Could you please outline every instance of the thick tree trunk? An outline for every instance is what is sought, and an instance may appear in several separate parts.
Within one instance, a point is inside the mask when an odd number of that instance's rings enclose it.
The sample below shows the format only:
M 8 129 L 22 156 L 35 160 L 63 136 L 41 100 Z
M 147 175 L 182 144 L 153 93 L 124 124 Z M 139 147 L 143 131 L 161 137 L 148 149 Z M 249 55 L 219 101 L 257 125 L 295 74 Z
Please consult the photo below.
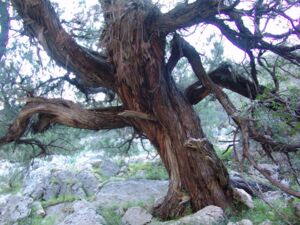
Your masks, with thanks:
M 154 10 L 152 6 L 143 5 L 131 10 L 121 1 L 111 6 L 105 6 L 107 13 L 107 26 L 102 37 L 105 46 L 110 46 L 107 50 L 116 69 L 118 93 L 126 109 L 136 113 L 137 115 L 142 113 L 148 115 L 144 119 L 140 117 L 132 118 L 132 122 L 137 130 L 146 135 L 152 143 L 156 146 L 161 158 L 169 173 L 170 179 L 169 191 L 162 204 L 154 208 L 154 214 L 164 219 L 178 216 L 183 213 L 186 203 L 190 201 L 193 211 L 198 210 L 208 205 L 216 205 L 224 208 L 230 205 L 232 199 L 232 195 L 227 171 L 223 164 L 216 155 L 211 144 L 205 138 L 198 118 L 191 105 L 177 88 L 166 68 L 164 60 L 165 54 L 165 37 L 156 32 L 145 30 L 144 26 L 148 20 L 144 17 L 149 14 L 148 9 Z

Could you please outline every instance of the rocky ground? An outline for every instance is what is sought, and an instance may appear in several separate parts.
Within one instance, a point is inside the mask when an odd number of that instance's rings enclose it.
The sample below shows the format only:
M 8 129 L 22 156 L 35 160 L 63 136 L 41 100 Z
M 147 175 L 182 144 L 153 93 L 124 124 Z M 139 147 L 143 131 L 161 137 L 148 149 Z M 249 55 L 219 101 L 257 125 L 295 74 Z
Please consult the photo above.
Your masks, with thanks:
M 0 225 L 26 225 L 32 224 L 65 225 L 69 224 L 80 225 L 116 225 L 120 224 L 133 225 L 141 225 L 148 224 L 155 225 L 208 224 L 248 225 L 255 224 L 246 218 L 231 223 L 221 208 L 214 206 L 209 206 L 193 214 L 188 215 L 180 219 L 164 222 L 159 221 L 150 214 L 152 206 L 167 193 L 168 180 L 154 180 L 147 179 L 147 171 L 142 169 L 135 171 L 128 165 L 122 166 L 98 153 L 87 152 L 76 157 L 52 156 L 46 159 L 36 159 L 26 168 L 18 164 L 12 164 L 2 161 L 0 165 L 0 185 L 2 193 L 0 197 Z M 244 202 L 245 207 L 253 209 L 255 205 L 250 195 L 242 189 L 235 189 L 236 194 L 240 200 Z M 271 202 L 285 197 L 278 191 L 270 191 L 263 194 L 266 201 Z M 265 165 L 266 169 L 273 170 L 272 174 L 277 177 L 276 168 Z M 21 174 L 19 184 L 11 178 Z M 295 209 L 300 217 L 300 205 L 295 204 Z M 265 220 L 260 225 L 269 225 L 273 222 Z M 239 177 L 238 173 L 232 172 L 231 177 Z

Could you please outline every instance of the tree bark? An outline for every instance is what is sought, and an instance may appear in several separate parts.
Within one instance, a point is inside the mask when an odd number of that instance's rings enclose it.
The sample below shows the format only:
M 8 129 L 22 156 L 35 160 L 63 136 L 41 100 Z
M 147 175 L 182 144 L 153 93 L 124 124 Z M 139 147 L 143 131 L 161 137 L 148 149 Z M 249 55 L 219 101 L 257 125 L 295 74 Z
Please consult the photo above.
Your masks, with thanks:
M 131 123 L 137 130 L 145 134 L 157 149 L 170 177 L 170 184 L 168 193 L 163 202 L 153 210 L 155 215 L 163 219 L 171 218 L 182 214 L 188 201 L 190 201 L 192 210 L 196 211 L 208 205 L 215 205 L 225 208 L 231 204 L 232 196 L 228 173 L 222 162 L 216 155 L 212 146 L 205 137 L 199 120 L 191 105 L 177 88 L 168 71 L 164 61 L 165 53 L 165 36 L 155 32 L 147 30 L 143 25 L 148 21 L 146 15 L 155 15 L 153 5 L 144 5 L 129 11 L 122 1 L 116 1 L 115 5 L 102 5 L 106 12 L 106 27 L 102 41 L 104 46 L 108 46 L 107 50 L 116 69 L 117 85 L 117 90 L 126 110 L 148 115 L 152 119 L 134 118 Z M 114 16 L 109 12 L 114 11 Z M 155 22 L 155 17 L 150 19 Z

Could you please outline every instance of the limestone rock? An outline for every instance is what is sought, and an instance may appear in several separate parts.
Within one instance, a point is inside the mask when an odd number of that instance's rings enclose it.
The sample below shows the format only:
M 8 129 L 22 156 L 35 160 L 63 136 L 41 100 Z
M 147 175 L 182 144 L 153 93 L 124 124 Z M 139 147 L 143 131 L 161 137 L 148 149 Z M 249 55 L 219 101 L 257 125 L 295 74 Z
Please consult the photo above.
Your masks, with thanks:
M 222 224 L 225 218 L 223 210 L 219 207 L 211 205 L 204 208 L 200 210 L 194 214 L 186 216 L 178 220 L 163 222 L 154 221 L 149 224 L 150 225 L 211 225 Z
M 98 192 L 96 196 L 95 205 L 100 206 L 104 206 L 113 203 L 118 204 L 122 204 L 130 202 L 138 202 L 140 201 L 147 202 L 152 200 L 163 196 L 167 193 L 168 187 L 168 181 L 148 180 L 129 180 L 127 181 L 117 181 L 111 182 L 103 186 L 103 188 Z
M 233 190 L 234 194 L 234 198 L 238 201 L 239 201 L 245 205 L 249 208 L 254 208 L 254 205 L 252 197 L 245 191 L 243 189 L 235 188 Z
M 48 207 L 46 210 L 46 214 L 45 219 L 48 219 L 55 218 L 55 224 L 57 224 L 63 221 L 66 217 L 74 212 L 73 203 L 71 202 L 64 202 L 66 203 L 62 203 Z
M 1 225 L 12 224 L 18 221 L 19 220 L 24 218 L 30 215 L 33 201 L 33 199 L 28 197 L 24 197 L 17 195 L 7 195 L 0 197 L 0 223 Z
M 127 210 L 122 219 L 122 224 L 127 225 L 144 225 L 150 222 L 152 218 L 152 215 L 150 214 L 144 209 L 140 207 L 132 207 Z
M 91 170 L 84 170 L 76 173 L 72 171 L 66 170 L 53 170 L 45 176 L 40 179 L 35 180 L 30 178 L 31 183 L 29 182 L 25 182 L 23 188 L 23 192 L 25 196 L 30 196 L 36 200 L 41 199 L 47 200 L 55 198 L 62 196 L 68 196 L 72 195 L 81 198 L 86 197 L 86 195 L 90 196 L 96 193 L 99 182 Z
M 103 159 L 100 164 L 99 167 L 100 170 L 103 175 L 107 177 L 115 176 L 119 171 L 120 169 L 118 165 L 112 161 L 108 159 Z
M 43 217 L 46 215 L 46 214 L 42 206 L 41 202 L 37 201 L 36 201 L 32 204 L 34 205 L 32 205 L 35 210 L 36 215 Z
M 70 215 L 66 216 L 62 222 L 57 225 L 70 225 L 68 224 L 77 225 L 102 225 L 106 224 L 105 220 L 104 219 L 101 215 L 97 214 L 95 208 L 93 208 L 91 204 L 85 201 L 78 201 L 73 204 L 73 210 L 74 210 Z
M 94 195 L 97 191 L 97 189 L 99 185 L 99 181 L 93 173 L 89 170 L 81 170 L 76 176 L 76 177 L 80 182 L 81 183 L 83 188 L 85 192 L 88 196 Z

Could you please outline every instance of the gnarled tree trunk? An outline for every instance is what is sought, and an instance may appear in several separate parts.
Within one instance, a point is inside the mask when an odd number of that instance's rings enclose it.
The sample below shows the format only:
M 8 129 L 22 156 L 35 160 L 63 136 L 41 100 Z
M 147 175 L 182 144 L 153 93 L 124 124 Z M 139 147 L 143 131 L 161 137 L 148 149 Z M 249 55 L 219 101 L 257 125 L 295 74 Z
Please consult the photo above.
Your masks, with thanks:
M 255 60 L 252 49 L 272 52 L 299 66 L 300 58 L 297 52 L 299 45 L 282 45 L 282 39 L 299 32 L 296 26 L 287 33 L 280 35 L 267 34 L 264 30 L 254 34 L 245 25 L 241 18 L 245 15 L 254 18 L 253 25 L 259 29 L 259 20 L 271 14 L 282 15 L 289 7 L 282 11 L 273 6 L 272 2 L 268 3 L 272 10 L 260 10 L 265 5 L 260 1 L 254 1 L 252 10 L 235 10 L 241 1 L 204 0 L 186 1 L 163 15 L 150 0 L 100 0 L 104 12 L 105 26 L 100 38 L 106 53 L 95 52 L 80 45 L 65 31 L 49 0 L 11 0 L 13 6 L 23 20 L 25 30 L 31 37 L 35 37 L 48 54 L 59 65 L 76 75 L 76 79 L 64 78 L 86 94 L 90 90 L 104 88 L 117 94 L 122 100 L 123 106 L 98 109 L 84 109 L 74 103 L 60 99 L 29 98 L 15 121 L 9 128 L 6 136 L 0 138 L 0 144 L 24 141 L 20 139 L 28 128 L 35 132 L 41 132 L 56 124 L 95 130 L 120 128 L 130 126 L 149 138 L 158 151 L 169 173 L 170 179 L 169 191 L 163 202 L 154 209 L 154 214 L 164 219 L 180 215 L 184 210 L 186 203 L 191 203 L 192 209 L 196 211 L 207 205 L 216 205 L 225 208 L 232 203 L 232 193 L 226 168 L 216 155 L 212 146 L 205 137 L 199 119 L 191 107 L 212 92 L 228 114 L 244 133 L 244 149 L 246 154 L 248 134 L 257 141 L 270 147 L 288 152 L 298 152 L 299 144 L 295 145 L 279 142 L 257 131 L 253 123 L 237 116 L 236 109 L 219 87 L 225 87 L 248 98 L 254 98 L 266 89 L 258 84 Z M 165 64 L 165 49 L 166 35 L 199 23 L 213 24 L 234 44 L 249 55 L 252 81 L 233 73 L 228 66 L 223 66 L 208 74 L 204 70 L 199 55 L 192 46 L 179 37 L 176 47 L 172 46 L 171 58 Z M 177 89 L 170 73 L 182 56 L 187 57 L 199 81 L 187 88 L 184 95 Z M 1 19 L 3 23 L 0 41 L 0 48 L 6 46 L 9 20 L 5 4 L 0 4 Z M 275 185 L 290 194 L 299 197 L 298 193 L 268 177 L 250 158 L 250 162 Z M 282 99 L 276 97 L 274 101 L 290 112 L 290 106 Z M 31 117 L 39 113 L 36 123 L 30 128 Z M 264 34 L 277 40 L 272 44 L 260 34 Z M 276 111 L 272 101 L 267 106 Z M 276 77 L 272 75 L 275 85 L 278 89 Z M 292 19 L 287 17 L 287 21 L 292 24 Z M 294 115 L 299 115 L 297 106 Z M 263 17 L 255 13 L 261 11 Z M 0 59 L 4 52 L 0 50 Z
M 191 105 L 176 87 L 165 65 L 165 36 L 150 29 L 155 22 L 155 7 L 151 4 L 129 9 L 124 0 L 112 5 L 108 4 L 103 6 L 106 11 L 106 28 L 102 37 L 102 42 L 107 48 L 108 53 L 116 69 L 118 93 L 126 109 L 132 112 L 131 119 L 135 129 L 145 134 L 157 148 L 163 162 L 169 172 L 170 180 L 169 191 L 162 204 L 154 208 L 155 215 L 165 219 L 177 216 L 183 213 L 186 203 L 190 201 L 193 211 L 198 210 L 208 205 L 216 205 L 224 208 L 231 204 L 232 195 L 227 171 L 222 162 L 217 157 L 211 144 L 205 139 L 200 122 Z M 143 118 L 133 116 L 142 114 L 148 115 Z M 149 21 L 153 22 L 145 28 L 145 24 Z

